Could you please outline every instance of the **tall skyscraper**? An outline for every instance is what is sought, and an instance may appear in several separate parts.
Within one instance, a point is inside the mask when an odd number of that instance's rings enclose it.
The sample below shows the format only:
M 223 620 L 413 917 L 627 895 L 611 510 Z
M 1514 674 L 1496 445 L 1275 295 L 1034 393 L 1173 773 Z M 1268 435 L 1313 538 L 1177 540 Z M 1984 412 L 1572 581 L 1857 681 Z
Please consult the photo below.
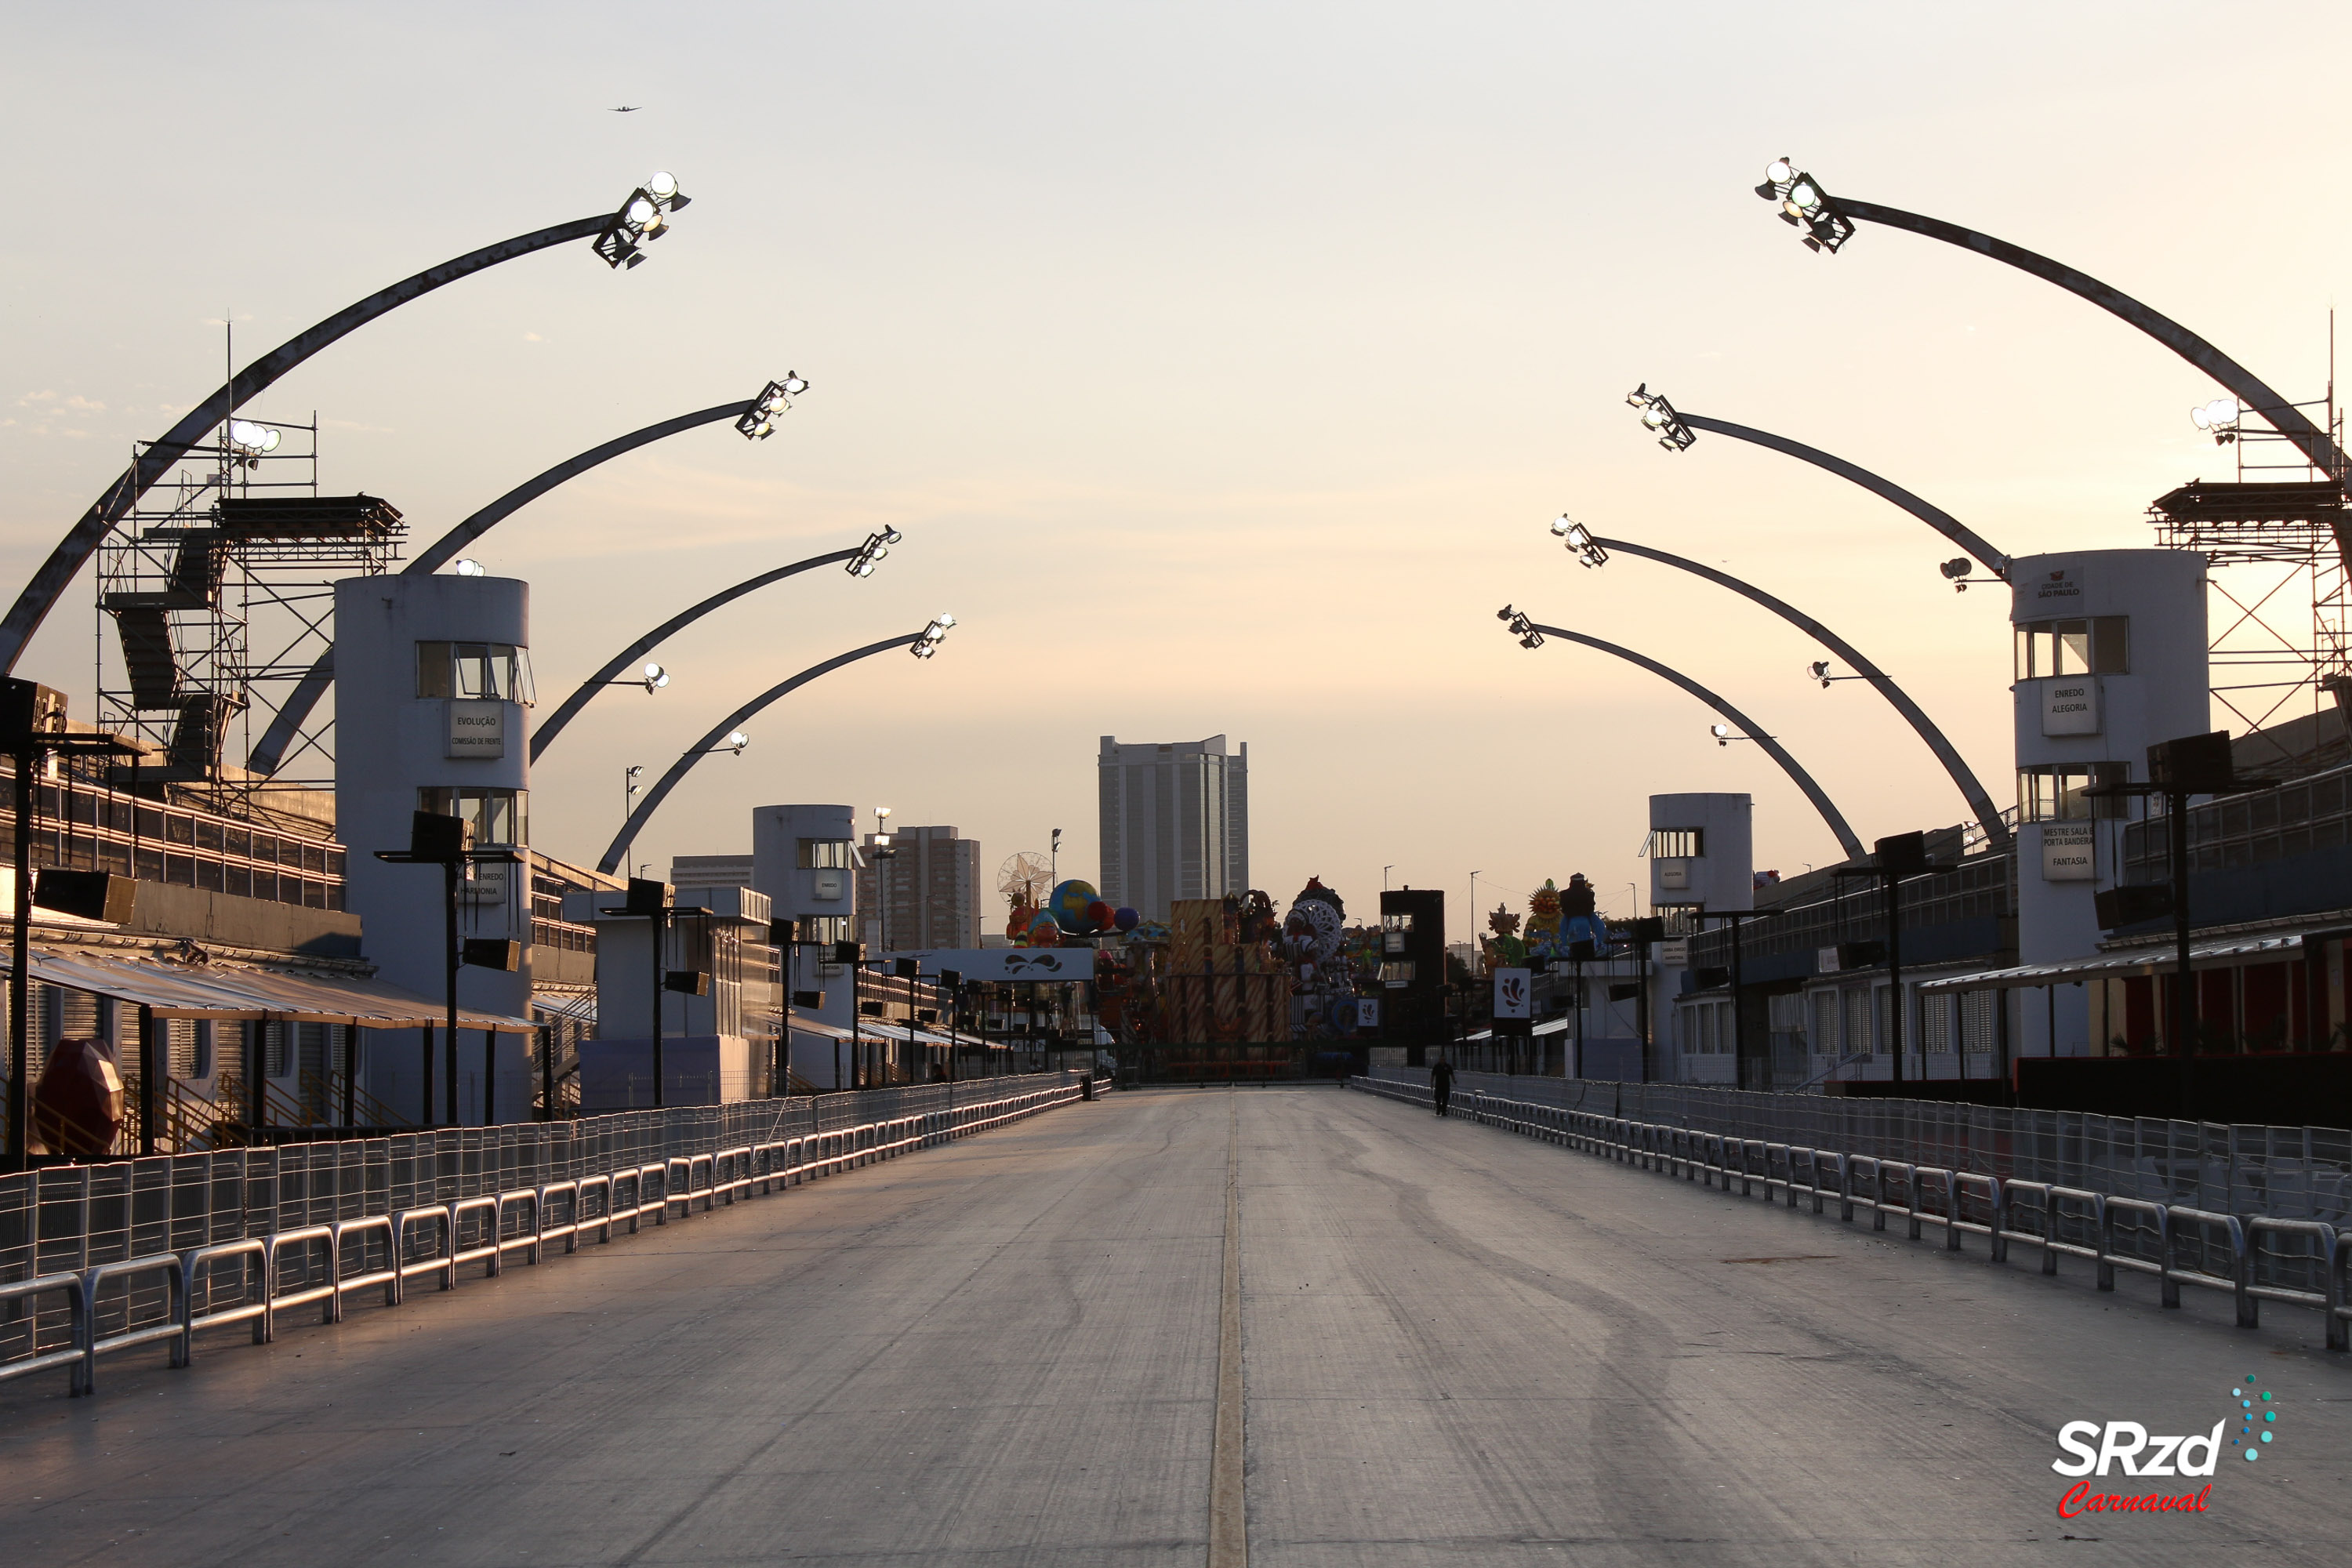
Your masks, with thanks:
M 982 886 L 979 841 L 959 837 L 953 826 L 894 827 L 886 854 L 869 833 L 861 846 L 863 867 L 857 871 L 857 901 L 861 929 L 858 934 L 872 952 L 980 947 Z
M 1172 900 L 1217 897 L 1248 889 L 1247 744 L 1229 754 L 1224 734 L 1192 742 L 1123 744 L 1104 735 L 1097 764 L 1102 896 L 1111 906 L 1131 906 L 1149 919 L 1166 920 Z

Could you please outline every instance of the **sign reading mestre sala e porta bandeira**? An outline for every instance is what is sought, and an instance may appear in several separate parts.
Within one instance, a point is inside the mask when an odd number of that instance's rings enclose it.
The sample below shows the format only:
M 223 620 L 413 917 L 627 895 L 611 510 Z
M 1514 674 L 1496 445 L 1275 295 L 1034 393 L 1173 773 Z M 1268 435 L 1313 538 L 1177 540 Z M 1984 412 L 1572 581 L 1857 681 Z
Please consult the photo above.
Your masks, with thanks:
M 452 700 L 447 702 L 447 731 L 446 755 L 450 759 L 500 760 L 504 758 L 508 704 L 501 701 Z

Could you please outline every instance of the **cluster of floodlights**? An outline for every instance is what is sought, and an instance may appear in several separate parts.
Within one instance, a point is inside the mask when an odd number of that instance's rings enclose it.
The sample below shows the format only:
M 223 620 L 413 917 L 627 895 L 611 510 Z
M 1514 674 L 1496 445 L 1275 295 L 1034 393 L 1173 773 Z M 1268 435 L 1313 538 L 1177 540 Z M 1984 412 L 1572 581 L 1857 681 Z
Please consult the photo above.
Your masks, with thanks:
M 2223 397 L 2200 405 L 2189 411 L 2192 421 L 2198 428 L 2211 433 L 2217 445 L 2228 445 L 2238 439 L 2240 419 L 2246 410 L 2235 397 Z
M 452 570 L 456 575 L 466 577 L 478 577 L 486 574 L 486 567 L 476 559 L 460 557 L 452 563 Z
M 631 268 L 643 262 L 642 247 L 669 232 L 669 216 L 690 204 L 673 174 L 657 171 L 632 194 L 593 244 L 595 252 L 615 268 Z
M 1769 164 L 1764 182 L 1754 188 L 1759 197 L 1778 204 L 1782 221 L 1804 230 L 1803 242 L 1810 250 L 1835 253 L 1854 231 L 1854 224 L 1835 204 L 1811 175 L 1797 169 L 1785 155 Z
M 789 370 L 784 379 L 770 381 L 750 407 L 736 422 L 735 428 L 748 439 L 764 439 L 774 432 L 773 419 L 792 408 L 791 399 L 808 390 L 808 382 Z
M 1739 733 L 1725 724 L 1717 723 L 1710 726 L 1709 731 L 1719 746 L 1727 746 L 1732 741 L 1749 741 L 1753 738 Z
M 866 537 L 856 555 L 845 566 L 845 571 L 853 577 L 863 578 L 871 575 L 877 563 L 888 554 L 888 546 L 901 542 L 903 536 L 894 527 L 887 527 Z
M 225 431 L 226 440 L 232 464 L 247 468 L 257 467 L 258 458 L 276 449 L 281 444 L 282 433 L 276 428 L 239 419 L 229 421 Z
M 641 676 L 610 683 L 616 685 L 640 685 L 650 694 L 668 685 L 672 677 L 662 665 L 656 662 L 649 662 L 644 666 Z
M 1563 513 L 1551 523 L 1551 533 L 1562 540 L 1566 548 L 1575 554 L 1580 564 L 1589 568 L 1603 566 L 1610 557 L 1588 528 Z
M 909 649 L 918 659 L 928 659 L 933 657 L 939 645 L 957 621 L 951 614 L 943 612 L 932 619 L 924 629 L 919 639 Z
M 1642 410 L 1641 420 L 1644 427 L 1658 436 L 1660 447 L 1671 451 L 1685 450 L 1695 443 L 1696 436 L 1664 395 L 1649 394 L 1644 383 L 1625 396 L 1628 405 Z
M 747 732 L 739 729 L 732 731 L 717 746 L 710 748 L 697 754 L 715 754 L 725 752 L 740 756 L 749 743 L 750 738 Z
M 1518 637 L 1522 648 L 1534 649 L 1543 647 L 1546 639 L 1536 628 L 1528 616 L 1508 604 L 1496 612 L 1497 618 L 1505 622 L 1509 632 Z

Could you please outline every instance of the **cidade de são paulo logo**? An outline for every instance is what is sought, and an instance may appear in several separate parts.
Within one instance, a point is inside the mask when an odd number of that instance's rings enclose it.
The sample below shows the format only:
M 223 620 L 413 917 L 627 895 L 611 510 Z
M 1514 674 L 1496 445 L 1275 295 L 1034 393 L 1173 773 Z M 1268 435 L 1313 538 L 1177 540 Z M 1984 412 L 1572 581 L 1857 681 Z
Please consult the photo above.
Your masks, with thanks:
M 2196 1479 L 2215 1477 L 2226 1454 L 2251 1463 L 2260 1461 L 2277 1436 L 2278 1410 L 2273 1391 L 2258 1388 L 2251 1373 L 2229 1393 L 2235 1409 L 2206 1432 L 2169 1436 L 2155 1434 L 2138 1421 L 2069 1421 L 2058 1431 L 2057 1445 L 2066 1457 L 2053 1462 L 2053 1470 L 2064 1477 L 2082 1478 L 2059 1500 L 2058 1513 L 2068 1520 L 2087 1512 L 2204 1512 L 2209 1508 L 2211 1481 L 2194 1490 L 2158 1488 L 2140 1492 L 2109 1492 L 2095 1488 L 2092 1478 L 2106 1478 L 2113 1468 L 2133 1478 Z

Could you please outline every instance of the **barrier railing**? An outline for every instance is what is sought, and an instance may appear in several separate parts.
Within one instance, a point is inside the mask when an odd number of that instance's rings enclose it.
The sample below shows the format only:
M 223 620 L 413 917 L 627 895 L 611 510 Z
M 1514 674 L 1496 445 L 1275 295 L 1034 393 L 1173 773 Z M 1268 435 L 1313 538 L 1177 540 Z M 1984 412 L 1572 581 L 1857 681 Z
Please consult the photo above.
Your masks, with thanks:
M 1878 1232 L 1892 1215 L 1904 1221 L 1908 1239 L 1921 1240 L 1925 1226 L 1939 1226 L 1946 1250 L 1959 1251 L 1966 1235 L 1985 1237 L 1989 1262 L 2005 1263 L 2011 1247 L 2021 1244 L 2040 1249 L 2042 1274 L 2056 1275 L 2062 1256 L 2091 1262 L 2096 1289 L 2113 1291 L 2117 1268 L 2156 1278 L 2162 1307 L 2179 1308 L 2181 1285 L 2231 1293 L 2238 1326 L 2256 1329 L 2263 1300 L 2315 1308 L 2322 1313 L 2330 1351 L 2352 1349 L 2352 1235 L 2325 1220 L 2222 1212 L 2063 1184 L 1686 1127 L 1471 1090 L 1454 1092 L 1451 1104 L 1468 1121 L 1728 1192 L 1737 1180 L 1741 1196 L 1780 1197 L 1792 1210 L 1808 1195 L 1817 1215 L 1833 1200 L 1844 1223 L 1864 1210 Z M 1433 1108 L 1435 1099 L 1424 1082 L 1356 1076 L 1348 1086 L 1383 1098 Z M 2137 1243 L 2153 1237 L 2153 1257 Z
M 1087 1097 L 1071 1074 L 1058 1074 L 1041 1087 L 765 1140 L 736 1142 L 646 1163 L 625 1158 L 604 1169 L 305 1224 L 53 1271 L 0 1284 L 0 1336 L 21 1320 L 27 1352 L 0 1360 L 0 1381 L 65 1366 L 72 1395 L 95 1392 L 98 1358 L 144 1344 L 169 1341 L 173 1367 L 191 1365 L 196 1331 L 250 1321 L 255 1344 L 275 1341 L 278 1313 L 316 1303 L 323 1322 L 341 1322 L 349 1297 L 381 1289 L 386 1308 L 401 1306 L 408 1279 L 436 1275 L 442 1290 L 455 1289 L 460 1266 L 478 1262 L 494 1278 L 515 1252 L 535 1267 L 557 1240 L 568 1256 L 590 1237 L 609 1246 L 620 1223 L 635 1235 L 644 1216 L 666 1226 L 674 1206 L 687 1218 L 699 1199 L 704 1212 L 999 1127 Z M 163 1295 L 137 1291 L 100 1312 L 101 1287 L 159 1279 Z M 64 1333 L 44 1325 L 37 1303 L 47 1297 L 65 1298 Z M 85 1186 L 79 1204 L 86 1232 L 90 1202 Z M 503 1173 L 484 1164 L 484 1178 Z

